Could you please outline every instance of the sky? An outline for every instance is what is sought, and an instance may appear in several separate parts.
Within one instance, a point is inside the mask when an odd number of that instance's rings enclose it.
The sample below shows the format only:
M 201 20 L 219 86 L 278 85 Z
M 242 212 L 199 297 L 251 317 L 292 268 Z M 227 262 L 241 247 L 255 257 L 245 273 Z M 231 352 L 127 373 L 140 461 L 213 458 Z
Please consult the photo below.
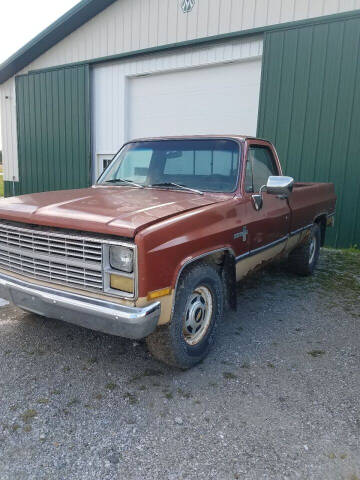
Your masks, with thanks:
M 4 0 L 1 10 L 0 27 L 0 64 L 67 11 L 77 4 L 79 0 Z
M 3 0 L 1 9 L 0 24 L 0 64 L 2 63 L 15 52 L 67 11 L 77 4 L 79 0 Z M 2 145 L 1 138 L 1 130 L 0 133 L 0 150 Z

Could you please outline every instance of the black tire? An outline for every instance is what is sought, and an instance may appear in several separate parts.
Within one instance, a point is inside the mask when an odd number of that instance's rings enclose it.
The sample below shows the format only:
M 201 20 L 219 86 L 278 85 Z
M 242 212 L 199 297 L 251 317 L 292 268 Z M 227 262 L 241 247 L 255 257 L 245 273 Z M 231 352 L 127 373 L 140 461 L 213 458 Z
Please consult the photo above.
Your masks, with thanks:
M 314 224 L 311 229 L 310 233 L 304 242 L 289 254 L 288 261 L 289 269 L 293 272 L 303 276 L 307 276 L 313 274 L 317 264 L 320 252 L 321 238 L 321 232 L 319 224 Z
M 188 268 L 182 275 L 178 284 L 173 315 L 170 323 L 160 327 L 146 339 L 148 347 L 153 356 L 169 365 L 184 369 L 188 369 L 202 361 L 208 354 L 215 339 L 217 325 L 222 319 L 224 307 L 224 300 L 223 287 L 220 275 L 214 266 L 204 263 L 199 263 Z M 211 315 L 203 312 L 199 316 L 207 319 L 207 328 L 203 327 L 203 333 L 199 332 L 202 336 L 196 344 L 190 345 L 191 335 L 197 335 L 196 331 L 192 334 L 185 328 L 191 328 L 185 326 L 185 312 L 188 320 L 190 309 L 193 313 L 192 317 L 197 320 L 197 312 L 192 306 L 192 300 L 203 288 L 209 301 L 209 293 L 210 291 L 212 304 Z M 186 340 L 186 335 L 190 335 L 190 337 Z

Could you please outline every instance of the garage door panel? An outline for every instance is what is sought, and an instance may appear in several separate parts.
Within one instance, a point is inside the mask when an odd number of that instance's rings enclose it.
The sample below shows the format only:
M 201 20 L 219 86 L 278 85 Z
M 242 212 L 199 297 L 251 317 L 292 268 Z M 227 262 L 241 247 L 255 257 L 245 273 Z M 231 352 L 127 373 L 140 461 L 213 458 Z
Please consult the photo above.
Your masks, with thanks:
M 129 80 L 128 134 L 130 138 L 149 136 L 224 133 L 244 133 L 255 136 L 256 132 L 261 70 L 261 59 L 249 61 L 159 74 L 143 77 L 136 77 Z

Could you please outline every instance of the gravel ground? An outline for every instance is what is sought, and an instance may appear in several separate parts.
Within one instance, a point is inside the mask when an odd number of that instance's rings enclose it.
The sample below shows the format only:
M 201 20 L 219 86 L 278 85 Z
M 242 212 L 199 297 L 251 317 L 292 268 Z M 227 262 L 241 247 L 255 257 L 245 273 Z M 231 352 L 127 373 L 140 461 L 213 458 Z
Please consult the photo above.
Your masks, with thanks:
M 20 480 L 193 479 L 333 479 L 360 480 L 360 320 L 359 313 L 360 273 L 360 254 L 323 250 L 319 270 L 313 278 L 305 279 L 288 274 L 281 267 L 273 267 L 250 278 L 238 287 L 238 311 L 227 315 L 219 330 L 218 341 L 208 359 L 190 371 L 182 372 L 166 367 L 151 358 L 144 344 L 93 332 L 56 321 L 40 318 L 11 307 L 0 308 L 0 360 L 1 364 L 0 389 L 0 480 Z

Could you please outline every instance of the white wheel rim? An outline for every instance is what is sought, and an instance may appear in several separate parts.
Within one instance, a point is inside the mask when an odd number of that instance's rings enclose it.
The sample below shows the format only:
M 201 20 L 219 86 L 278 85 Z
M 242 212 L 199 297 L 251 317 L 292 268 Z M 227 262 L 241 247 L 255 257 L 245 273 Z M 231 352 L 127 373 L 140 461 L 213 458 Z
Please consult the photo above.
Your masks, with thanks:
M 311 241 L 309 249 L 309 264 L 313 264 L 312 263 L 314 260 L 316 249 L 316 239 L 315 235 L 312 235 Z
M 198 344 L 205 336 L 210 324 L 213 310 L 213 299 L 210 291 L 206 286 L 201 286 L 196 288 L 189 298 L 185 310 L 183 325 L 183 335 L 186 342 L 187 343 L 192 346 Z

